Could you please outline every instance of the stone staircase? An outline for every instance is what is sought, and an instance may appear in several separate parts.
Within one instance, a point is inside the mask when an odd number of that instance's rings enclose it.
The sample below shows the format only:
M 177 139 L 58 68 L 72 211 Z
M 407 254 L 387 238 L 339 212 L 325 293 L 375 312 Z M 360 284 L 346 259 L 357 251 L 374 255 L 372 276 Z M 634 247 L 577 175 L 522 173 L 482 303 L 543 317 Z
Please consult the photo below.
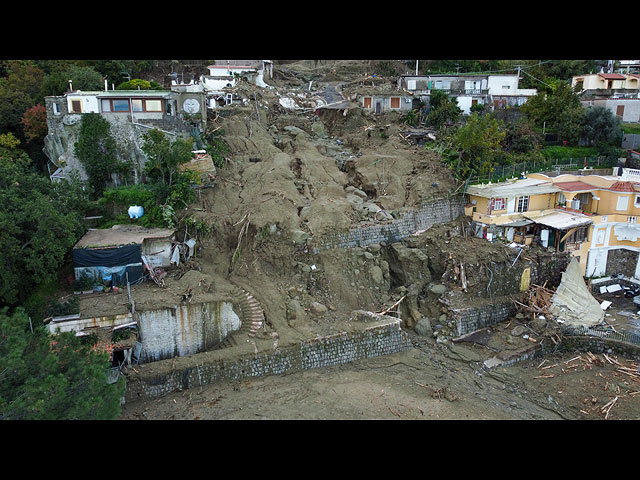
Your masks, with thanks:
M 247 342 L 254 343 L 254 339 L 259 330 L 264 327 L 265 323 L 264 311 L 257 300 L 248 292 L 240 287 L 235 286 L 232 291 L 232 295 L 234 299 L 234 305 L 240 309 L 239 315 L 241 320 L 241 328 L 237 331 L 231 334 L 220 344 L 218 348 L 227 348 L 237 345 L 239 341 L 244 340 L 245 336 Z

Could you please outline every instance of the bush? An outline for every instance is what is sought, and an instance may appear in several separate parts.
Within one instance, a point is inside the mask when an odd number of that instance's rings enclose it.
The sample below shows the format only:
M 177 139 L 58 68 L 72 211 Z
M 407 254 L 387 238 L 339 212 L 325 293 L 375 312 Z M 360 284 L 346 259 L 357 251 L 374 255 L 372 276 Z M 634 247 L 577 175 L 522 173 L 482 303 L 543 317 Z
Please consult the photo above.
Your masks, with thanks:
M 133 205 L 143 206 L 145 214 L 134 222 L 148 227 L 159 226 L 163 226 L 163 223 L 161 210 L 157 203 L 158 195 L 162 196 L 162 192 L 158 192 L 159 188 L 153 185 L 138 184 L 136 185 L 115 187 L 106 189 L 103 194 L 102 198 L 99 200 L 99 204 L 106 209 L 109 221 L 101 226 L 104 228 L 108 228 L 113 225 L 121 223 L 133 223 L 128 215 L 128 208 Z

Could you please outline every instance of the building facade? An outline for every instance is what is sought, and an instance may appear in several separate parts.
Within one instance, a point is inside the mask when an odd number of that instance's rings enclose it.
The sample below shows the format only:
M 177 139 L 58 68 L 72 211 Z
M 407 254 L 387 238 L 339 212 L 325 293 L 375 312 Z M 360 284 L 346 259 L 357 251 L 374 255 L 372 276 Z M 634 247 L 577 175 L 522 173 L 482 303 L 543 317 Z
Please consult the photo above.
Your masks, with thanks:
M 470 202 L 466 211 L 472 218 L 476 236 L 486 238 L 491 241 L 498 239 L 526 244 L 534 243 L 559 251 L 567 251 L 577 258 L 583 274 L 588 278 L 621 273 L 630 278 L 640 278 L 640 226 L 637 221 L 640 216 L 640 171 L 624 169 L 623 176 L 605 175 L 590 175 L 585 170 L 583 175 L 562 175 L 551 177 L 541 174 L 531 174 L 526 178 L 493 184 L 470 186 L 467 191 Z

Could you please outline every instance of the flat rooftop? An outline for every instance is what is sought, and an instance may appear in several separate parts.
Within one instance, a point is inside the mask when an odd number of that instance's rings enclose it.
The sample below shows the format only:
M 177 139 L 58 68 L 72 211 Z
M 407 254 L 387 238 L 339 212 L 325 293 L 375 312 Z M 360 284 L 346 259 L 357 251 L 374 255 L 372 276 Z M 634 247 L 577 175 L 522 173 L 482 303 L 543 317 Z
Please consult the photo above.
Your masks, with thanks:
M 74 248 L 91 248 L 110 247 L 134 244 L 141 245 L 145 239 L 162 239 L 167 238 L 173 235 L 175 231 L 171 229 L 161 228 L 150 228 L 134 225 L 115 225 L 109 229 L 91 229 L 78 241 Z

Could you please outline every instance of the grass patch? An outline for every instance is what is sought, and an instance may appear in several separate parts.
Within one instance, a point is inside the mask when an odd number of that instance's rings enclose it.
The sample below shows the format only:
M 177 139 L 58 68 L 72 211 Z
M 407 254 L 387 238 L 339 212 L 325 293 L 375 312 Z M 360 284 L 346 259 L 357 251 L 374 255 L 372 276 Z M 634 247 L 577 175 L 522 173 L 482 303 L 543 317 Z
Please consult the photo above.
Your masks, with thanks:
M 638 123 L 623 123 L 621 126 L 623 132 L 627 134 L 640 134 L 640 124 Z
M 545 158 L 550 159 L 582 158 L 598 156 L 599 152 L 597 148 L 593 147 L 563 146 L 550 146 L 545 148 L 541 151 Z

